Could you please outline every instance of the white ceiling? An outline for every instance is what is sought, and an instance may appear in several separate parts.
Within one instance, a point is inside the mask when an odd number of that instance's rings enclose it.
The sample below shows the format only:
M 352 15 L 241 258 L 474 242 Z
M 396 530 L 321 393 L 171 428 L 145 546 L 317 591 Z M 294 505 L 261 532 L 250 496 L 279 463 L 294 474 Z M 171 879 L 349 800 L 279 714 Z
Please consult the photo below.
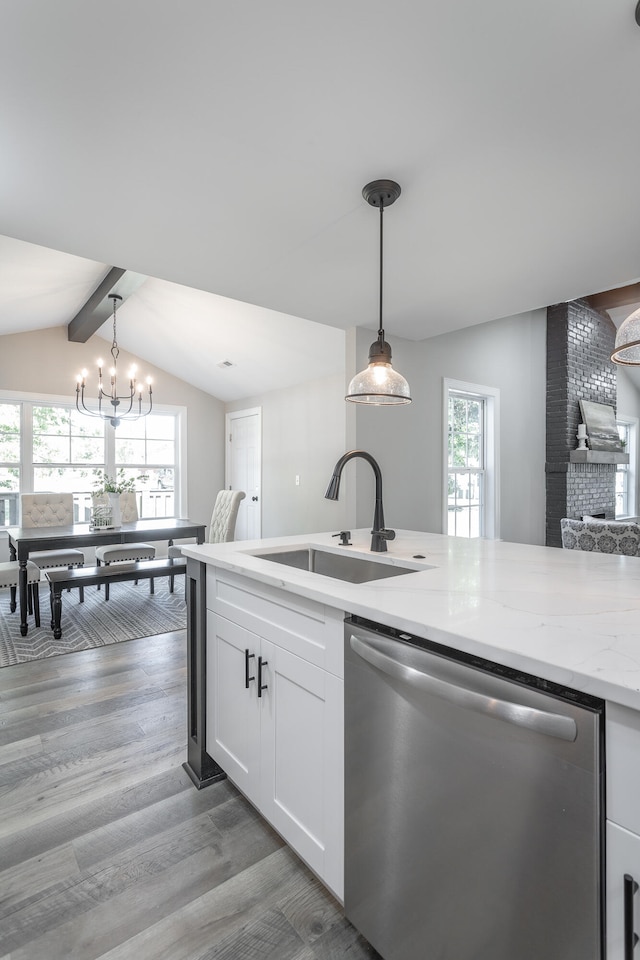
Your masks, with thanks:
M 377 326 L 378 213 L 360 198 L 363 184 L 380 176 L 399 180 L 403 195 L 385 214 L 385 327 L 389 333 L 417 339 L 626 284 L 640 277 L 640 198 L 637 179 L 640 30 L 634 19 L 635 0 L 541 0 L 527 4 L 504 0 L 321 0 L 287 0 L 232 4 L 209 0 L 115 0 L 103 5 L 77 0 L 24 0 L 3 9 L 3 51 L 0 68 L 4 100 L 0 121 L 0 234 L 81 257 L 68 274 L 78 308 L 92 286 L 92 264 L 112 265 L 287 315 L 261 311 L 258 319 L 223 301 L 223 330 L 218 327 L 219 305 L 192 291 L 183 310 L 177 288 L 141 288 L 142 312 L 154 325 L 150 335 L 134 317 L 133 297 L 122 307 L 121 344 L 182 376 L 204 355 L 211 366 L 250 339 L 244 322 L 264 325 L 261 344 L 270 342 L 269 330 L 294 330 L 297 318 L 314 321 L 311 354 L 322 339 L 324 327 Z M 23 329 L 65 322 L 62 277 L 41 254 L 13 310 Z M 39 268 L 48 273 L 53 296 L 39 294 Z M 151 355 L 152 344 L 162 338 L 167 363 Z

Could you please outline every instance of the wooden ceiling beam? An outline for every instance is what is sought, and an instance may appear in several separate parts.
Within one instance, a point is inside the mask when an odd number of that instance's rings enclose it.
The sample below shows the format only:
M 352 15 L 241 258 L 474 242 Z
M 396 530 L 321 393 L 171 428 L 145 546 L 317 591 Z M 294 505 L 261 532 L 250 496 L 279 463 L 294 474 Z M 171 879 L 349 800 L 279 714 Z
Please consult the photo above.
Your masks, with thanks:
M 113 303 L 109 298 L 109 294 L 117 294 L 125 300 L 140 287 L 147 278 L 143 275 L 138 274 L 123 268 L 111 267 L 107 274 L 76 315 L 68 325 L 68 341 L 84 343 L 113 315 Z
M 640 282 L 632 284 L 595 294 L 585 298 L 592 308 L 602 311 L 607 311 L 612 309 L 634 305 L 635 307 L 640 301 Z

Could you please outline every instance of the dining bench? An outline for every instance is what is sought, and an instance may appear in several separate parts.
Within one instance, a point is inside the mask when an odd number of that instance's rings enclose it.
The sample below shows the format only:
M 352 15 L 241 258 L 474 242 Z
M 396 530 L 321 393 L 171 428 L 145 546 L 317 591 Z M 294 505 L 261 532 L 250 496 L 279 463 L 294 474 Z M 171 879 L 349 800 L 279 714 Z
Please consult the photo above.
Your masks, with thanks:
M 153 580 L 160 577 L 173 577 L 186 574 L 186 558 L 163 559 L 128 562 L 106 565 L 46 571 L 45 576 L 50 586 L 51 624 L 55 639 L 60 639 L 62 635 L 61 623 L 62 605 L 62 592 L 67 589 L 146 579 Z

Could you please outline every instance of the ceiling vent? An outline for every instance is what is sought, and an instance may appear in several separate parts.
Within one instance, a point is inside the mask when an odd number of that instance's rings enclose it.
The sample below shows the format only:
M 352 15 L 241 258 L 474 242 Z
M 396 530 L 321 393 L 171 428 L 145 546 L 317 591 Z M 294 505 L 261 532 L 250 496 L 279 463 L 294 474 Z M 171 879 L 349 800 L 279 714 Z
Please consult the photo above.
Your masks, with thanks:
M 228 368 L 234 366 L 234 365 L 231 361 L 227 360 L 222 360 L 217 363 L 217 366 L 222 369 Z

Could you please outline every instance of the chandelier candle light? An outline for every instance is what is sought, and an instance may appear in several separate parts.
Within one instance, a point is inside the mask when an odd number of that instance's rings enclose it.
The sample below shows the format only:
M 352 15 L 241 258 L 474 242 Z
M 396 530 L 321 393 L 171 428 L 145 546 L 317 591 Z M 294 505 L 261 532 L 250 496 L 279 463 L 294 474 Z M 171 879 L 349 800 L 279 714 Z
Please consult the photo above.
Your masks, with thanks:
M 345 399 L 348 401 L 378 405 L 387 404 L 406 404 L 411 402 L 409 385 L 404 377 L 392 368 L 391 359 L 391 347 L 385 339 L 382 316 L 383 312 L 383 212 L 385 207 L 393 204 L 400 195 L 401 191 L 400 185 L 391 180 L 377 180 L 366 185 L 362 191 L 364 199 L 371 205 L 380 208 L 380 243 L 379 308 L 379 323 L 378 338 L 369 348 L 368 368 L 358 374 L 351 380 Z
M 120 295 L 110 293 L 109 297 L 113 302 L 113 339 L 110 351 L 113 359 L 113 364 L 109 371 L 109 381 L 107 390 L 103 378 L 102 360 L 98 359 L 98 410 L 88 408 L 85 404 L 85 389 L 88 372 L 85 368 L 77 378 L 76 391 L 76 407 L 80 413 L 108 420 L 115 429 L 123 419 L 136 420 L 151 413 L 153 402 L 151 377 L 146 377 L 146 383 L 137 383 L 135 363 L 129 370 L 129 393 L 118 394 L 117 375 L 117 361 L 119 354 L 116 332 L 116 313 L 118 302 L 123 300 Z M 142 402 L 146 385 L 147 404 L 143 411 Z M 122 409 L 118 409 L 123 405 L 128 405 Z M 105 405 L 110 403 L 111 407 Z

